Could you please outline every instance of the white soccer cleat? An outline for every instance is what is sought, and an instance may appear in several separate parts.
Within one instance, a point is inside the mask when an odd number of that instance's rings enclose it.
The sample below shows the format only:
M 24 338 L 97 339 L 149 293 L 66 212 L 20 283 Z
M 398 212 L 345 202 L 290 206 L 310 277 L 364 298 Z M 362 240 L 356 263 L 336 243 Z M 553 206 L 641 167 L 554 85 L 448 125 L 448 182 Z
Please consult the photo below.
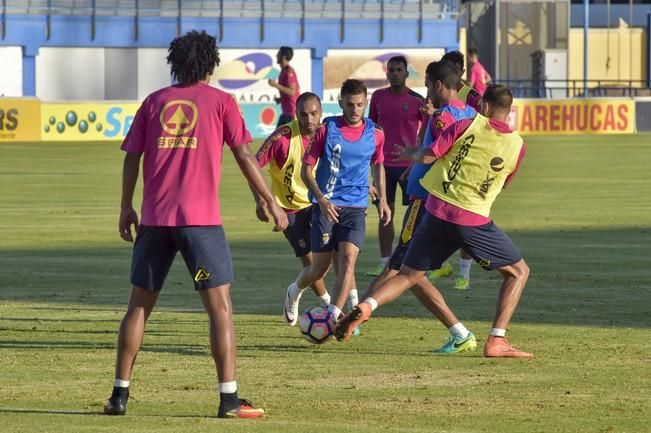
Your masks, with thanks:
M 298 312 L 299 302 L 301 297 L 304 290 L 299 290 L 295 281 L 288 286 L 286 295 L 284 303 L 284 317 L 289 326 L 295 326 L 297 322 L 298 318 Z

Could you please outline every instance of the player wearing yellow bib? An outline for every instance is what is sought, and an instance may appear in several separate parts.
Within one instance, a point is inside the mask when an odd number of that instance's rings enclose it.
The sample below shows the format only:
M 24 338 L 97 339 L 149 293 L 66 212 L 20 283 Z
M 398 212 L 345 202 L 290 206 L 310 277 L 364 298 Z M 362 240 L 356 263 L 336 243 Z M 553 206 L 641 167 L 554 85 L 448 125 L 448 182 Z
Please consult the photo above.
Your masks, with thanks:
M 320 126 L 322 111 L 320 98 L 315 93 L 305 92 L 297 99 L 297 118 L 278 128 L 261 146 L 256 155 L 260 168 L 269 165 L 273 195 L 276 202 L 287 214 L 289 225 L 283 232 L 285 236 L 304 268 L 310 266 L 312 262 L 310 235 L 313 207 L 308 197 L 308 190 L 301 178 L 302 159 L 305 151 L 313 139 L 315 132 Z M 326 306 L 330 304 L 330 298 L 321 278 L 311 285 L 314 292 Z M 267 204 L 256 196 L 256 213 L 259 220 L 267 222 L 269 218 Z
M 483 97 L 482 112 L 471 119 L 464 119 L 450 126 L 430 148 L 404 152 L 406 157 L 420 163 L 435 163 L 420 182 L 429 193 L 426 204 L 426 213 L 417 228 L 407 252 L 400 272 L 377 288 L 372 297 L 367 298 L 339 322 L 335 336 L 341 340 L 347 340 L 353 329 L 369 319 L 374 309 L 395 299 L 421 279 L 428 269 L 439 267 L 449 255 L 462 247 L 481 267 L 487 270 L 498 270 L 504 278 L 498 295 L 497 308 L 490 334 L 484 347 L 484 356 L 530 358 L 534 354 L 518 350 L 510 345 L 504 335 L 518 303 L 529 275 L 529 269 L 509 237 L 489 218 L 491 206 L 503 187 L 508 184 L 517 170 L 524 155 L 524 146 L 521 136 L 510 130 L 506 122 L 511 109 L 512 94 L 506 86 L 490 85 Z

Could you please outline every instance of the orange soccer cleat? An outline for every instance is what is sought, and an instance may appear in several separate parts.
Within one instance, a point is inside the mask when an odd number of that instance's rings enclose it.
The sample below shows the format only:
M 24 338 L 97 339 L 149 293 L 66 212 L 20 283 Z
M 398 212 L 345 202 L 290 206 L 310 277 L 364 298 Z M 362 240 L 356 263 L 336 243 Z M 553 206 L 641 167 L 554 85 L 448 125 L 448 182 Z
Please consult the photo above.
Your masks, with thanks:
M 371 317 L 372 311 L 371 305 L 365 302 L 360 302 L 353 310 L 338 321 L 335 331 L 335 336 L 338 341 L 348 341 L 358 327 L 365 322 Z
M 484 346 L 484 357 L 498 357 L 521 358 L 532 358 L 534 357 L 533 353 L 525 352 L 518 349 L 510 345 L 508 341 L 505 337 L 489 336 Z

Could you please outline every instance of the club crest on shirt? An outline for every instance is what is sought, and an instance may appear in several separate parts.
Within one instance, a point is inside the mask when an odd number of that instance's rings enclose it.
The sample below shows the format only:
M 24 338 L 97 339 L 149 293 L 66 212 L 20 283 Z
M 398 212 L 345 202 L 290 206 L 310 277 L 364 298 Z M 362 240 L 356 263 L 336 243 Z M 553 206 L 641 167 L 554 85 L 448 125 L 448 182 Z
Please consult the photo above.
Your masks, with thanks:
M 191 148 L 193 149 L 197 147 L 197 138 L 191 135 L 196 126 L 199 112 L 195 102 L 188 100 L 173 100 L 166 103 L 160 111 L 159 119 L 162 131 L 168 136 L 158 137 L 158 148 Z
M 402 110 L 403 112 L 407 112 L 409 109 L 409 104 L 408 102 L 404 102 L 402 106 Z

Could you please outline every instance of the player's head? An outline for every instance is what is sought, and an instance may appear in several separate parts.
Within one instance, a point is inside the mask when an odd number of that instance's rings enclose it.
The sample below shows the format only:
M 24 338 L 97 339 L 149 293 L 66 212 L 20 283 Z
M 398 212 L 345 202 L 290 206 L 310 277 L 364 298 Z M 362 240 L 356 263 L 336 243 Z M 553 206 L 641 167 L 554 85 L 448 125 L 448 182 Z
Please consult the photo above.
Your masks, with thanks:
M 285 46 L 281 46 L 278 51 L 276 57 L 277 63 L 280 64 L 288 63 L 292 60 L 293 56 L 293 50 L 291 47 Z
M 445 53 L 441 60 L 449 61 L 457 65 L 461 72 L 462 76 L 465 71 L 465 61 L 464 54 L 457 50 Z
M 391 87 L 398 88 L 402 87 L 405 85 L 408 75 L 409 77 L 407 60 L 403 55 L 391 57 L 387 63 L 387 71 L 386 73 L 387 79 L 390 83 Z
M 342 109 L 345 122 L 351 125 L 356 125 L 363 121 L 363 118 L 367 103 L 367 89 L 365 85 L 362 81 L 355 79 L 347 79 L 342 85 L 340 92 L 340 97 L 339 104 Z
M 478 49 L 473 47 L 474 48 L 469 48 L 467 52 L 468 62 L 472 64 L 477 63 L 479 60 L 479 53 Z
M 484 116 L 494 118 L 500 118 L 505 119 L 510 113 L 513 100 L 512 94 L 510 90 L 507 86 L 499 84 L 489 84 L 482 98 L 481 108 L 481 112 Z
M 446 60 L 431 63 L 427 66 L 425 84 L 428 90 L 428 96 L 435 107 L 439 107 L 448 101 L 455 98 L 460 81 L 461 73 L 456 64 Z
M 174 80 L 181 84 L 191 84 L 208 79 L 213 73 L 215 67 L 219 65 L 220 59 L 215 37 L 208 34 L 204 31 L 199 32 L 193 30 L 182 36 L 176 38 L 172 41 L 168 50 L 167 63 L 171 65 L 171 73 Z
M 310 135 L 314 133 L 320 124 L 322 113 L 321 101 L 318 95 L 310 92 L 303 92 L 297 100 L 297 116 L 301 131 L 305 135 Z

